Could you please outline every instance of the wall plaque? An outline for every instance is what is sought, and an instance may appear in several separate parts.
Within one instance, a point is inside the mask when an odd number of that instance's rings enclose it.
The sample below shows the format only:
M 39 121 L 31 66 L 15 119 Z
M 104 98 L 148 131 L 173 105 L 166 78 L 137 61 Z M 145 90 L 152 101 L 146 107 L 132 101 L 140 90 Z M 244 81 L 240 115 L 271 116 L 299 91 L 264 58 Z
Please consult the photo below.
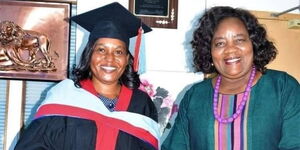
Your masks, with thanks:
M 175 29 L 177 28 L 178 12 L 178 0 L 129 0 L 129 10 L 135 15 L 140 18 L 143 22 L 151 27 L 164 28 L 168 28 Z
M 39 80 L 52 80 L 56 81 L 65 79 L 67 77 L 68 69 L 69 30 L 69 22 L 65 20 L 70 17 L 70 4 L 66 3 L 42 2 L 24 1 L 2 0 L 0 2 L 0 78 L 26 79 Z

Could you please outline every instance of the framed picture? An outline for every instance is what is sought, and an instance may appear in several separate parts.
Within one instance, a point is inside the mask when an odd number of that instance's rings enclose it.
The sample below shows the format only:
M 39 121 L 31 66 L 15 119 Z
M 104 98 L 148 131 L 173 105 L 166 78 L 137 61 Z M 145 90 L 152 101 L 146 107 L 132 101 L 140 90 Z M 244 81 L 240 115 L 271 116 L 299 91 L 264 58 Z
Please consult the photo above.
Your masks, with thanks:
M 136 16 L 140 18 L 146 24 L 152 27 L 163 28 L 168 28 L 175 29 L 177 28 L 178 12 L 178 0 L 129 0 L 129 11 L 130 11 Z
M 70 3 L 41 2 L 31 1 L 0 0 L 0 5 L 0 78 L 17 79 L 42 80 L 48 80 L 57 81 L 65 79 L 68 74 L 68 61 L 69 39 L 69 24 L 68 19 L 70 16 Z

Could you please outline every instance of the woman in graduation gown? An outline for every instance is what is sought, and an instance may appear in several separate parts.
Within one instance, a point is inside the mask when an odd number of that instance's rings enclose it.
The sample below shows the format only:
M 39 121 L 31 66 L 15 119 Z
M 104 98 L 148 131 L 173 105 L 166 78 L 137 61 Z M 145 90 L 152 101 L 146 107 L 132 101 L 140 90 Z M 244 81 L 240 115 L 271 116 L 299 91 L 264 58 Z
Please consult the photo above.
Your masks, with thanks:
M 45 100 L 36 113 L 35 118 L 22 134 L 14 150 L 112 150 L 147 150 L 158 149 L 158 142 L 159 136 L 157 120 L 157 111 L 150 97 L 145 93 L 138 89 L 140 83 L 139 76 L 133 65 L 135 60 L 128 50 L 129 42 L 129 38 L 136 36 L 143 29 L 145 33 L 151 31 L 151 29 L 130 13 L 126 8 L 115 2 L 73 17 L 71 19 L 90 32 L 89 40 L 82 54 L 79 65 L 73 71 L 74 79 L 65 79 L 49 90 Z

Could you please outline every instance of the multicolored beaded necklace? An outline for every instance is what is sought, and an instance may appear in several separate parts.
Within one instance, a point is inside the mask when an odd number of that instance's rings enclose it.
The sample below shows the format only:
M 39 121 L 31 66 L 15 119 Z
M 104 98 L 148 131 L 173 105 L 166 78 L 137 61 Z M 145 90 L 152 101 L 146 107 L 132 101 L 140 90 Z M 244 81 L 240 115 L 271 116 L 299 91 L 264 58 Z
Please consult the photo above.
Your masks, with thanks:
M 213 106 L 214 116 L 217 121 L 221 123 L 230 123 L 232 122 L 240 115 L 244 108 L 246 104 L 249 94 L 250 93 L 252 84 L 256 74 L 256 70 L 255 65 L 252 69 L 250 77 L 248 81 L 247 86 L 243 94 L 242 100 L 235 113 L 230 117 L 226 118 L 222 118 L 221 115 L 218 114 L 218 110 L 217 106 L 218 104 L 218 100 L 219 90 L 221 81 L 221 77 L 220 74 L 217 78 L 217 79 L 214 91 L 213 100 Z

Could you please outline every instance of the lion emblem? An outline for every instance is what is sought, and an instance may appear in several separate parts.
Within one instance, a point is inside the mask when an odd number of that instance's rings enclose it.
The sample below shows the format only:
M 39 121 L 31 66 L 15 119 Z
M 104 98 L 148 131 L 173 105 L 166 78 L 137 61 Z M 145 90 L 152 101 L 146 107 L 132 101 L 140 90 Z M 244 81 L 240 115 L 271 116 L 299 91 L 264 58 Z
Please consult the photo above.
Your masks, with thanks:
M 2 21 L 0 24 L 0 69 L 5 68 L 10 68 L 10 69 L 14 67 L 14 70 L 18 70 L 23 69 L 21 70 L 39 71 L 56 70 L 50 54 L 50 41 L 45 34 L 30 30 L 24 30 L 18 25 L 11 21 Z

